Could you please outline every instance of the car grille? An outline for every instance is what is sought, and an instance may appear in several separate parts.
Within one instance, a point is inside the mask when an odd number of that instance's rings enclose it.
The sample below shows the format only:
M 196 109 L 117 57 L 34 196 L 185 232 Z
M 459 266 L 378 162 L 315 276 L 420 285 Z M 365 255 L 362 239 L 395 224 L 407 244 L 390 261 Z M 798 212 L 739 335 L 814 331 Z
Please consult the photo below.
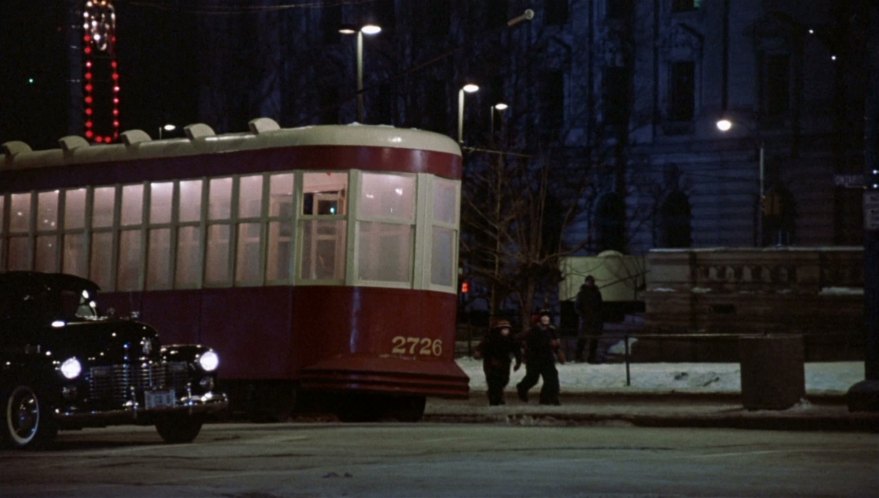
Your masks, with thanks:
M 187 364 L 183 362 L 171 362 L 165 363 L 145 362 L 137 364 L 122 364 L 91 367 L 88 374 L 89 397 L 92 402 L 108 402 L 123 403 L 134 400 L 142 401 L 144 390 L 173 389 L 179 394 L 185 392 L 187 380 Z

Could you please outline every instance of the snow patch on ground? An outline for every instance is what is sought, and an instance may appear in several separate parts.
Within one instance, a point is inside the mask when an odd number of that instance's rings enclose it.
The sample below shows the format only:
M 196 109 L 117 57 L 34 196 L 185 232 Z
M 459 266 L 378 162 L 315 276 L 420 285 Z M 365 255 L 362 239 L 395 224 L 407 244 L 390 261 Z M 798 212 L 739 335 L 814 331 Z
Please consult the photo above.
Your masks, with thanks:
M 622 363 L 590 364 L 583 363 L 568 363 L 557 365 L 562 392 L 607 393 L 619 392 L 632 393 L 711 393 L 732 394 L 741 392 L 741 376 L 739 363 L 632 363 L 629 367 L 627 384 L 626 364 Z M 811 362 L 805 364 L 805 385 L 807 394 L 839 395 L 844 394 L 854 384 L 864 379 L 864 364 L 860 362 Z M 470 389 L 474 391 L 485 391 L 486 386 L 481 360 L 465 357 L 456 360 L 458 364 L 470 378 Z M 520 370 L 511 373 L 510 387 L 520 381 L 525 373 L 524 365 Z

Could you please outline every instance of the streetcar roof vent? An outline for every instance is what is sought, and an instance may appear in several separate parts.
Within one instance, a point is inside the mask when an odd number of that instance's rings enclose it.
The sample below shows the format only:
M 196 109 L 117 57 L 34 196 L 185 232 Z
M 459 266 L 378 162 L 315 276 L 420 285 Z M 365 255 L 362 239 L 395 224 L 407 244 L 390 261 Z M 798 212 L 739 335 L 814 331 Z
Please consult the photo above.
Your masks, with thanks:
M 31 152 L 32 150 L 30 146 L 26 143 L 22 141 L 9 141 L 2 144 L 2 150 L 4 154 L 13 157 L 21 153 L 26 152 Z
M 249 121 L 248 125 L 251 132 L 258 135 L 266 132 L 273 131 L 281 129 L 280 128 L 279 124 L 271 118 L 264 117 L 260 117 Z
M 80 136 L 74 135 L 69 135 L 59 139 L 58 143 L 60 144 L 62 149 L 66 152 L 70 152 L 76 149 L 89 146 L 89 142 L 84 138 Z
M 209 125 L 202 123 L 194 123 L 196 124 L 191 124 L 184 127 L 185 132 L 187 136 L 190 140 L 194 140 L 208 137 L 215 136 L 215 132 Z
M 151 141 L 151 137 L 144 131 L 139 129 L 132 129 L 121 133 L 121 136 L 125 145 L 128 146 L 132 146 L 138 143 L 142 142 Z

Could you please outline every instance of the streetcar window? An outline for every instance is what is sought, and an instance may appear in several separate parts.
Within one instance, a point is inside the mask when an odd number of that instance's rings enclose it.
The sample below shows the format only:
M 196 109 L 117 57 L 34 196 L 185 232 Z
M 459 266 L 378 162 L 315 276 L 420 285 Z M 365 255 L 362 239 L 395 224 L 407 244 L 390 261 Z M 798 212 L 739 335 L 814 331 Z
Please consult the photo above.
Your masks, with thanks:
M 36 237 L 36 250 L 35 271 L 57 273 L 57 235 L 53 234 L 51 235 L 40 235 Z
M 361 177 L 361 189 L 358 210 L 358 217 L 365 218 L 375 218 L 396 219 L 406 221 L 414 221 L 415 207 L 415 177 L 398 175 L 365 173 Z
M 85 226 L 86 202 L 86 188 L 70 189 L 65 192 L 64 221 L 64 226 L 65 230 L 83 229 Z
M 292 174 L 276 174 L 271 176 L 270 183 L 270 197 L 269 216 L 279 216 L 288 218 L 292 213 L 291 209 L 293 197 L 293 185 L 294 183 Z
M 343 279 L 345 270 L 345 238 L 347 223 L 343 220 L 308 220 L 303 223 L 303 249 L 301 278 L 309 280 Z
M 304 200 L 302 213 L 306 215 L 346 215 L 345 201 L 348 177 L 347 173 L 323 172 L 319 173 L 303 173 L 303 186 Z
M 216 285 L 227 284 L 230 280 L 230 267 L 229 269 L 231 227 L 227 224 L 213 224 L 208 227 L 208 232 L 206 252 L 206 260 L 205 277 L 207 285 Z
M 409 282 L 411 277 L 413 254 L 414 227 L 410 225 L 359 221 L 358 226 L 358 278 L 362 280 L 394 282 Z
M 150 186 L 150 201 L 149 216 L 151 224 L 165 224 L 171 222 L 172 205 L 173 185 L 172 181 L 162 183 L 152 183 Z
M 29 230 L 31 214 L 31 196 L 28 192 L 21 194 L 12 194 L 11 199 L 11 205 L 9 229 L 11 233 L 27 233 Z
M 189 180 L 187 181 L 180 181 L 179 185 L 180 191 L 178 204 L 179 218 L 179 222 L 186 222 L 199 221 L 201 217 L 202 180 Z
M 119 245 L 117 281 L 117 290 L 126 291 L 140 290 L 140 277 L 142 262 L 142 231 L 139 229 L 121 231 L 119 238 Z
M 456 185 L 451 182 L 439 180 L 435 180 L 434 185 L 434 200 L 433 205 L 434 221 L 450 224 L 455 224 L 457 220 Z
M 57 214 L 58 204 L 58 191 L 52 191 L 48 192 L 43 192 L 38 194 L 37 218 L 37 223 L 36 227 L 38 231 L 55 231 L 57 228 L 57 222 L 58 218 Z
M 129 185 L 123 187 L 122 191 L 121 214 L 121 224 L 129 226 L 142 224 L 143 218 L 143 185 Z
M 112 227 L 114 218 L 115 187 L 101 187 L 94 189 L 93 196 L 92 219 L 92 227 Z
M 96 283 L 102 288 L 108 290 L 112 289 L 111 267 L 113 250 L 113 237 L 111 232 L 98 232 L 92 234 L 90 270 L 89 278 Z
M 291 271 L 293 225 L 291 219 L 293 212 L 293 195 L 294 177 L 292 173 L 282 173 L 269 176 L 269 203 L 268 212 L 271 220 L 268 224 L 267 235 L 266 270 L 266 282 L 290 281 Z
M 59 191 L 54 191 L 39 193 L 37 197 L 37 211 L 36 228 L 40 234 L 36 236 L 35 270 L 45 272 L 57 272 L 58 238 L 57 233 L 58 207 Z
M 66 273 L 82 276 L 87 276 L 85 259 L 86 255 L 84 245 L 85 235 L 81 233 L 69 233 L 64 235 L 63 242 L 62 270 Z
M 156 228 L 149 231 L 149 241 L 148 252 L 146 285 L 148 290 L 171 289 L 171 262 L 170 251 L 171 229 L 167 228 Z
M 200 243 L 201 231 L 198 226 L 183 226 L 178 229 L 177 235 L 178 239 L 177 244 L 176 272 L 175 277 L 175 288 L 196 288 L 200 282 L 201 265 L 200 254 Z
M 210 220 L 225 220 L 230 218 L 231 214 L 232 188 L 232 178 L 217 178 L 210 180 L 209 185 L 210 192 L 209 199 L 208 215 Z
M 454 250 L 454 234 L 452 230 L 445 228 L 433 227 L 431 262 L 431 283 L 435 285 L 451 286 L 453 273 L 452 265 Z
M 263 180 L 261 175 L 251 176 L 241 177 L 239 181 L 239 217 L 245 218 L 250 217 L 261 217 L 262 191 Z
M 9 240 L 8 270 L 12 271 L 17 270 L 31 270 L 30 266 L 28 238 L 27 236 L 12 236 Z
M 260 254 L 260 234 L 261 228 L 260 223 L 242 223 L 238 225 L 238 243 L 236 249 L 236 264 L 235 281 L 236 285 L 258 285 L 261 281 L 260 263 L 261 259 Z
M 431 285 L 452 286 L 455 273 L 455 249 L 457 245 L 457 210 L 458 201 L 457 186 L 455 182 L 440 179 L 436 179 L 433 183 L 433 192 L 431 262 Z

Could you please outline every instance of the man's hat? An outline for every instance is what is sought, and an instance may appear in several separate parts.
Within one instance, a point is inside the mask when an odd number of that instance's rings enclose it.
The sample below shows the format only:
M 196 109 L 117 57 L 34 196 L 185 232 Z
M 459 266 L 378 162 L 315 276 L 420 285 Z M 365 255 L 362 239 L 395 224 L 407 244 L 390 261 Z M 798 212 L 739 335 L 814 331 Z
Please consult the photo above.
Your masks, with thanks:
M 511 323 L 507 320 L 505 320 L 501 319 L 503 320 L 498 320 L 493 324 L 492 329 L 511 328 L 512 328 Z

